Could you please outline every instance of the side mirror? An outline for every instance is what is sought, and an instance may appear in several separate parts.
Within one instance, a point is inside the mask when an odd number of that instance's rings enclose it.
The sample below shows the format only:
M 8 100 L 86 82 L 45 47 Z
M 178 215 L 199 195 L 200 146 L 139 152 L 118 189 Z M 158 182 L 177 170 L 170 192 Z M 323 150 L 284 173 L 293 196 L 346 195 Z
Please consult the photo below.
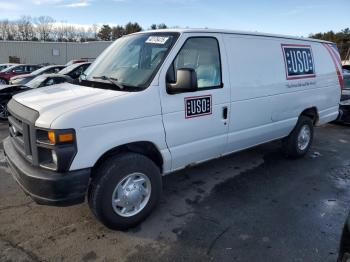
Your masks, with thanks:
M 167 83 L 167 91 L 171 94 L 179 93 L 184 92 L 192 92 L 197 91 L 198 87 L 197 82 L 197 76 L 195 70 L 191 68 L 181 68 L 177 70 L 176 75 L 176 79 L 177 79 L 176 83 Z

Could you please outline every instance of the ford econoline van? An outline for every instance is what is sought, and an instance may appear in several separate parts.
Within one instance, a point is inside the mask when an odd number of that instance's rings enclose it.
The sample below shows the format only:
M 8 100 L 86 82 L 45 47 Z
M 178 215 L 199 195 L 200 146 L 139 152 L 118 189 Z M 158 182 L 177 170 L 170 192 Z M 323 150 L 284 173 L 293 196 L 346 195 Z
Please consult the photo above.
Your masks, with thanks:
M 177 29 L 141 32 L 120 38 L 100 55 L 75 85 L 67 83 L 18 94 L 8 103 L 10 136 L 3 142 L 8 163 L 14 177 L 22 188 L 39 204 L 65 206 L 83 202 L 86 197 L 92 211 L 101 222 L 111 229 L 124 229 L 134 226 L 147 217 L 160 199 L 162 188 L 162 176 L 185 167 L 281 138 L 286 155 L 292 159 L 304 156 L 312 144 L 314 125 L 321 125 L 336 119 L 338 115 L 340 96 L 343 83 L 339 54 L 334 43 L 304 38 L 234 31 Z

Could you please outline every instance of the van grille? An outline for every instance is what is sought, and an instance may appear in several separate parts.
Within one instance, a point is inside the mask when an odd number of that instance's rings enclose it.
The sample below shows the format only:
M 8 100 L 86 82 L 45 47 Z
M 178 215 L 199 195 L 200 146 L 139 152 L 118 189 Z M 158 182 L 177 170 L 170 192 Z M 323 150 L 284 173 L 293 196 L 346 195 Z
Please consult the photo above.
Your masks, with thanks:
M 12 139 L 13 143 L 13 144 L 18 152 L 28 160 L 32 163 L 32 153 L 30 137 L 30 130 L 29 125 L 23 122 L 22 120 L 15 117 L 11 115 L 8 119 L 9 123 L 9 133 Z
M 12 98 L 8 104 L 8 109 L 9 115 L 8 119 L 9 123 L 9 133 L 13 144 L 16 150 L 21 155 L 29 162 L 34 165 L 38 165 L 38 160 L 36 144 L 35 137 L 36 137 L 35 130 L 35 120 L 39 117 L 39 113 L 34 110 L 24 106 L 13 99 Z

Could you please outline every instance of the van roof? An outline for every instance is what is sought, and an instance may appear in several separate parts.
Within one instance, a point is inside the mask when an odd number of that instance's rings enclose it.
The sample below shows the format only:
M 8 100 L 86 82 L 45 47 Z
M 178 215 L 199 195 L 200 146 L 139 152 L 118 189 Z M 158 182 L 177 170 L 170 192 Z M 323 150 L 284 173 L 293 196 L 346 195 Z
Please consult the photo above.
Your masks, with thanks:
M 203 29 L 178 28 L 174 29 L 164 29 L 154 30 L 142 31 L 135 34 L 141 33 L 156 32 L 167 32 L 188 33 L 216 33 L 227 34 L 248 35 L 254 36 L 271 37 L 289 39 L 305 41 L 319 42 L 326 43 L 332 43 L 332 42 L 316 39 L 285 35 L 273 34 L 258 32 L 243 31 L 235 30 L 213 29 Z

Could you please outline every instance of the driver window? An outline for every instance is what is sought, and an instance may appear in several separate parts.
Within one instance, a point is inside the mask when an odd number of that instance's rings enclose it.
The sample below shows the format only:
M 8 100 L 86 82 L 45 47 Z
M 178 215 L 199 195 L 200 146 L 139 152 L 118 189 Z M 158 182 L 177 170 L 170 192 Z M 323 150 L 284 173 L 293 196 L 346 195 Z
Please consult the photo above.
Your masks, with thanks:
M 183 68 L 191 68 L 195 70 L 197 75 L 198 87 L 199 89 L 210 88 L 215 88 L 222 87 L 221 72 L 221 63 L 220 58 L 219 45 L 217 39 L 210 37 L 195 37 L 193 38 L 189 38 L 181 49 L 173 63 L 174 76 L 175 82 L 176 72 L 177 70 Z

